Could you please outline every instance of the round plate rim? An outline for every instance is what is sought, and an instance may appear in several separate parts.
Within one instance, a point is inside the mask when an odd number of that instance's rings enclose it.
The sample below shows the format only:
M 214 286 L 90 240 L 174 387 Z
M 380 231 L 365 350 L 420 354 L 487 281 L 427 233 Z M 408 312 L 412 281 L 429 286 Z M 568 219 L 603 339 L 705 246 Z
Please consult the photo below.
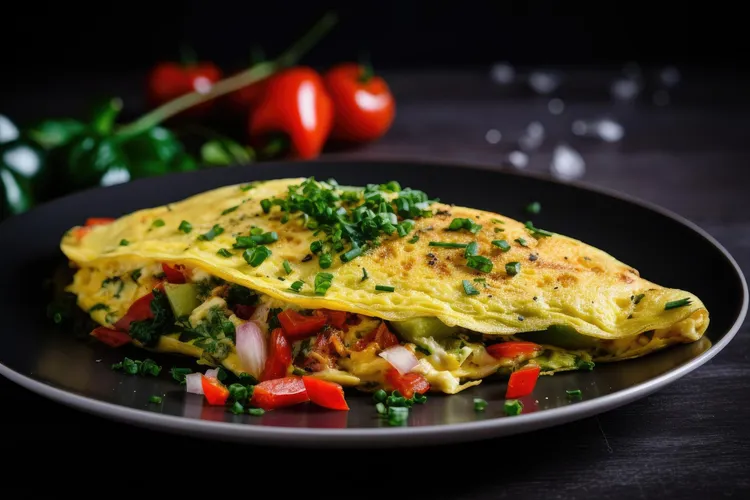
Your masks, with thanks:
M 684 217 L 654 203 L 612 189 L 578 181 L 562 181 L 542 174 L 513 172 L 492 169 L 489 165 L 437 160 L 433 161 L 388 158 L 383 160 L 323 159 L 305 163 L 347 163 L 370 164 L 396 163 L 426 166 L 432 165 L 470 170 L 489 170 L 501 175 L 512 175 L 573 187 L 618 199 L 661 214 L 690 229 L 705 239 L 719 251 L 734 269 L 742 288 L 742 305 L 736 320 L 720 341 L 695 358 L 681 366 L 635 386 L 573 405 L 546 410 L 538 413 L 522 414 L 509 419 L 490 419 L 481 421 L 414 427 L 331 429 L 258 426 L 196 419 L 160 414 L 122 406 L 66 391 L 26 376 L 0 363 L 0 374 L 17 384 L 42 396 L 75 409 L 125 423 L 172 433 L 183 433 L 208 438 L 274 445 L 308 446 L 319 445 L 322 438 L 327 446 L 346 447 L 390 447 L 420 444 L 446 444 L 516 434 L 554 426 L 606 412 L 647 396 L 677 380 L 706 363 L 727 346 L 740 329 L 747 315 L 750 298 L 747 281 L 738 263 L 722 244 L 698 225 Z M 88 191 L 107 189 L 99 187 L 76 192 L 41 205 L 36 208 L 70 197 L 83 195 Z M 169 174 L 168 177 L 199 174 L 204 171 Z M 430 442 L 426 439 L 439 432 L 440 443 Z M 273 162 L 279 167 L 304 162 Z M 152 178 L 135 180 L 129 184 L 149 182 Z

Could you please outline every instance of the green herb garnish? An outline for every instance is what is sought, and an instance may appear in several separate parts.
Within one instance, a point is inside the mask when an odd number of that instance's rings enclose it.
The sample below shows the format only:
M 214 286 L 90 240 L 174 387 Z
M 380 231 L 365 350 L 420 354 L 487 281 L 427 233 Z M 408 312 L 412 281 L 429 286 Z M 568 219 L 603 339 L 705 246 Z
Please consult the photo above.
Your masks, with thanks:
M 229 393 L 230 398 L 237 402 L 241 402 L 247 400 L 249 396 L 249 392 L 248 388 L 244 385 L 239 383 L 233 383 L 228 387 Z
M 527 244 L 527 241 L 523 238 L 516 238 L 518 239 L 513 240 L 521 245 L 521 246 L 525 247 L 529 246 Z
M 427 245 L 435 247 L 450 248 L 467 248 L 469 244 L 458 243 L 446 242 L 442 242 L 432 241 Z
M 383 415 L 387 414 L 387 409 L 384 403 L 380 402 L 377 402 L 375 406 L 376 410 L 378 414 Z
M 572 390 L 566 390 L 566 393 L 569 399 L 580 399 L 582 396 L 582 391 L 579 389 L 576 389 Z
M 152 360 L 148 358 L 142 360 L 133 360 L 127 357 L 125 357 L 122 362 L 116 363 L 110 367 L 114 370 L 121 370 L 130 375 L 134 375 L 138 374 L 142 376 L 150 375 L 155 377 L 159 375 L 161 371 L 161 367 Z
M 184 384 L 186 375 L 193 373 L 192 368 L 182 368 L 174 367 L 170 369 L 170 373 L 173 379 L 179 383 Z
M 579 360 L 578 360 L 576 364 L 576 367 L 581 370 L 591 371 L 595 368 L 595 363 L 591 361 Z
M 516 275 L 520 272 L 521 268 L 521 266 L 519 262 L 510 262 L 505 265 L 506 273 L 511 276 L 515 276 Z
M 499 247 L 503 252 L 507 252 L 512 248 L 506 240 L 494 240 L 490 243 L 495 246 Z
M 638 304 L 645 296 L 645 294 L 638 294 L 633 297 L 633 300 L 634 304 Z
M 257 185 L 254 183 L 250 183 L 245 185 L 240 186 L 240 190 L 244 192 L 246 192 L 254 188 Z
M 375 288 L 376 291 L 388 292 L 392 292 L 396 291 L 394 286 L 384 285 L 376 285 Z
M 506 415 L 513 416 L 521 414 L 523 409 L 523 405 L 520 400 L 511 399 L 504 402 L 504 410 Z
M 211 241 L 217 236 L 223 233 L 224 229 L 219 225 L 215 224 L 209 231 L 199 236 L 197 240 L 206 241 Z
M 478 295 L 480 292 L 467 280 L 462 280 L 463 288 L 465 292 L 465 294 L 470 296 L 474 295 Z
M 187 234 L 191 232 L 193 228 L 192 224 L 185 220 L 183 220 L 178 227 L 178 230 L 183 232 L 183 233 Z
M 87 311 L 90 313 L 100 310 L 107 311 L 111 310 L 110 309 L 108 305 L 102 303 L 98 303 L 94 305 Z
M 368 279 L 369 277 L 366 268 L 363 268 L 363 275 L 361 279 L 362 282 Z
M 222 211 L 221 214 L 222 216 L 233 212 L 239 208 L 239 205 L 235 205 L 237 206 L 230 207 Z
M 304 282 L 305 281 L 297 280 L 290 285 L 290 289 L 291 289 L 296 292 L 299 292 L 304 284 Z
M 396 407 L 390 406 L 387 411 L 388 424 L 392 426 L 400 426 L 405 425 L 408 419 L 409 409 L 405 407 Z
M 126 239 L 121 239 L 119 243 L 120 246 L 127 246 L 129 245 L 129 241 Z
M 477 411 L 483 411 L 487 408 L 488 404 L 486 400 L 479 398 L 474 398 L 473 402 L 474 404 L 474 410 Z
M 466 248 L 464 254 L 467 258 L 472 256 L 476 256 L 479 252 L 479 248 L 478 243 L 474 241 L 474 242 L 469 243 Z
M 247 410 L 247 414 L 254 416 L 262 416 L 265 412 L 266 411 L 261 408 L 251 408 Z
M 243 252 L 243 257 L 247 263 L 253 267 L 257 267 L 263 263 L 266 259 L 272 255 L 271 250 L 264 246 L 259 246 L 254 248 L 248 249 Z
M 325 273 L 321 272 L 316 274 L 314 282 L 314 291 L 316 295 L 324 295 L 331 286 L 332 285 L 333 275 L 329 273 Z
M 530 213 L 531 214 L 536 214 L 540 213 L 541 209 L 541 205 L 539 202 L 535 201 L 525 207 L 526 212 Z
M 477 224 L 470 219 L 466 218 L 454 218 L 447 229 L 449 231 L 458 231 L 464 229 L 474 234 L 476 234 L 482 229 L 482 225 Z
M 524 226 L 531 232 L 533 236 L 537 238 L 544 237 L 550 237 L 554 235 L 554 233 L 541 229 L 535 227 L 531 221 L 527 221 Z
M 152 227 L 156 228 L 161 227 L 162 227 L 166 224 L 165 223 L 163 219 L 155 219 L 152 223 Z
M 161 404 L 162 402 L 162 397 L 154 395 L 153 395 L 149 397 L 149 402 L 153 404 Z
M 385 390 L 381 389 L 379 389 L 373 394 L 373 398 L 375 402 L 384 402 L 387 398 L 388 396 Z
M 282 265 L 287 275 L 292 273 L 292 268 L 290 264 L 287 260 L 284 260 Z
M 664 310 L 668 310 L 682 307 L 687 306 L 691 304 L 691 299 L 689 298 L 684 298 L 675 301 L 671 301 L 666 303 L 664 309 Z
M 228 249 L 222 248 L 217 251 L 217 253 L 218 255 L 226 258 L 232 257 L 232 254 Z
M 244 406 L 238 401 L 235 401 L 229 409 L 233 414 L 237 415 L 244 414 L 245 410 Z
M 419 236 L 415 234 L 412 238 L 408 240 L 408 243 L 413 244 L 419 241 Z
M 325 253 L 324 253 L 319 256 L 319 266 L 324 269 L 325 269 L 329 268 L 332 264 L 332 258 L 331 254 Z
M 140 277 L 141 277 L 142 272 L 141 268 L 133 270 L 130 274 L 130 278 L 131 276 L 132 281 L 137 282 Z
M 483 256 L 476 255 L 467 257 L 467 266 L 471 268 L 475 269 L 481 272 L 487 273 L 491 272 L 493 268 L 493 264 L 491 260 Z

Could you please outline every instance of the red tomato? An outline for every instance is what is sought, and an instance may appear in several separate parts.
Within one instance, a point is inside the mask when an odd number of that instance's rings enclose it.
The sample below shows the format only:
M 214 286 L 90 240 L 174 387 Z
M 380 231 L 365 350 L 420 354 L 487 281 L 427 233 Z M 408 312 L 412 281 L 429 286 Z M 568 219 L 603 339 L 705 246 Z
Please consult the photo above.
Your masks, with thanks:
M 255 386 L 251 400 L 251 405 L 267 410 L 271 410 L 282 407 L 294 405 L 309 401 L 309 396 L 306 390 L 303 380 L 299 377 L 286 377 L 277 379 L 264 381 Z
M 534 366 L 532 367 L 527 367 L 517 371 L 514 371 L 510 376 L 505 397 L 510 399 L 517 398 L 529 395 L 533 392 L 540 373 L 540 366 Z
M 218 406 L 226 404 L 227 399 L 229 395 L 229 390 L 217 379 L 206 377 L 201 374 L 201 379 L 204 395 L 209 404 Z
M 117 321 L 114 325 L 117 330 L 128 331 L 131 322 L 138 321 L 146 319 L 150 319 L 154 317 L 150 307 L 151 302 L 154 298 L 153 292 L 150 292 L 136 300 L 130 307 L 125 315 Z
M 311 402 L 322 407 L 337 410 L 350 410 L 345 399 L 344 392 L 342 386 L 336 383 L 323 380 L 316 377 L 308 376 L 303 376 L 302 379 Z
M 332 138 L 349 142 L 366 142 L 375 140 L 383 136 L 390 127 L 395 117 L 395 101 L 386 82 L 380 77 L 372 75 L 368 69 L 361 65 L 353 63 L 342 63 L 328 70 L 324 76 L 324 82 L 334 105 L 334 125 L 331 134 Z
M 322 329 L 327 322 L 327 318 L 322 315 L 305 316 L 294 310 L 287 309 L 278 314 L 278 319 L 286 335 L 293 340 L 298 340 L 313 335 Z
M 178 265 L 171 266 L 170 264 L 162 263 L 162 269 L 166 276 L 167 281 L 172 284 L 180 284 L 185 283 L 186 279 L 182 271 L 184 268 L 184 266 Z
M 131 337 L 126 333 L 121 331 L 115 330 L 100 326 L 94 329 L 90 334 L 111 347 L 118 347 L 130 343 Z
M 520 355 L 529 355 L 541 350 L 543 348 L 539 345 L 531 342 L 515 341 L 511 341 L 507 342 L 502 342 L 490 345 L 486 349 L 489 354 L 496 358 L 514 358 Z
M 289 344 L 285 337 L 282 329 L 277 328 L 272 331 L 270 342 L 270 347 L 268 356 L 261 378 L 262 381 L 282 378 L 287 374 L 288 368 L 292 362 L 292 358 L 291 349 Z
M 222 76 L 219 68 L 210 62 L 201 62 L 193 64 L 181 64 L 173 62 L 164 62 L 155 66 L 148 75 L 148 98 L 151 106 L 158 106 L 183 95 L 194 91 L 207 92 Z M 213 101 L 209 100 L 185 111 L 181 114 L 196 116 L 204 115 L 213 105 Z
M 424 394 L 430 389 L 430 385 L 422 375 L 415 373 L 400 374 L 395 368 L 390 368 L 385 375 L 386 382 L 393 390 L 397 390 L 407 399 L 413 397 L 414 393 Z
M 347 313 L 343 311 L 335 311 L 327 309 L 322 309 L 314 311 L 317 314 L 321 314 L 327 318 L 327 323 L 339 329 L 345 329 L 347 316 Z

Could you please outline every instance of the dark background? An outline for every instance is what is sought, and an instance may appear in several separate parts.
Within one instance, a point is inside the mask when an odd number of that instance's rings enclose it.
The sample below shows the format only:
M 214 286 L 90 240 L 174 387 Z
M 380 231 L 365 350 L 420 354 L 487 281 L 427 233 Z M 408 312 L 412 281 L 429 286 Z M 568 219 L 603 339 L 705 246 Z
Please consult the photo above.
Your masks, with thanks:
M 722 68 L 737 72 L 747 67 L 744 18 L 725 4 L 714 8 L 703 3 L 680 3 L 673 6 L 658 2 L 612 2 L 594 3 L 545 0 L 477 2 L 405 2 L 334 2 L 287 0 L 270 2 L 218 1 L 170 1 L 88 2 L 16 2 L 0 11 L 0 45 L 3 49 L 3 83 L 49 72 L 143 70 L 160 59 L 178 57 L 180 42 L 191 44 L 200 56 L 228 66 L 246 64 L 253 44 L 260 44 L 273 57 L 330 8 L 336 8 L 341 17 L 339 25 L 304 61 L 314 65 L 327 65 L 342 60 L 355 59 L 368 51 L 375 66 L 384 69 L 475 66 L 506 60 L 516 65 L 620 65 L 631 60 L 647 64 L 672 64 L 699 69 Z

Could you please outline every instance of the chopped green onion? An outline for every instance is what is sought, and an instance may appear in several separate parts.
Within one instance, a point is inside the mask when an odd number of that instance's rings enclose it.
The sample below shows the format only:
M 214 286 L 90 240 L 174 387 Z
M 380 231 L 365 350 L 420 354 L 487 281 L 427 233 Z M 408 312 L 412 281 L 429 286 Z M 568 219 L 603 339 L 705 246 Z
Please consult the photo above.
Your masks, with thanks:
M 298 280 L 296 281 L 290 285 L 290 289 L 291 289 L 296 292 L 299 292 L 304 284 L 304 281 Z
M 178 230 L 183 232 L 183 233 L 187 234 L 191 232 L 193 228 L 191 224 L 187 220 L 183 220 L 178 227 Z
M 477 255 L 467 257 L 467 266 L 471 268 L 475 269 L 481 272 L 487 273 L 491 272 L 493 268 L 493 264 L 491 260 L 486 257 Z
M 238 415 L 243 414 L 245 411 L 244 406 L 239 402 L 237 401 L 236 400 L 230 408 L 230 410 L 233 414 Z
M 496 233 L 502 232 L 506 231 L 502 228 L 498 228 L 497 227 L 493 228 L 493 231 Z
M 153 395 L 149 397 L 149 402 L 155 404 L 161 404 L 162 402 L 162 397 L 154 395 Z
M 521 268 L 521 266 L 519 262 L 510 262 L 505 265 L 506 273 L 511 276 L 515 276 L 516 275 L 520 272 Z
M 360 247 L 355 247 L 340 255 L 340 258 L 342 262 L 349 262 L 358 256 L 362 253 L 362 248 Z
M 499 247 L 503 252 L 507 252 L 512 248 L 506 240 L 494 240 L 490 243 L 495 246 Z
M 385 390 L 381 389 L 378 389 L 373 395 L 373 397 L 374 401 L 379 402 L 384 402 L 387 398 L 387 394 Z
M 465 250 L 465 257 L 476 256 L 479 252 L 479 248 L 478 244 L 476 241 L 469 243 Z
M 408 243 L 413 244 L 419 241 L 419 236 L 415 234 L 409 241 L 408 239 Z
M 211 241 L 217 236 L 223 233 L 224 229 L 219 225 L 215 224 L 209 231 L 199 236 L 197 240 L 206 241 Z
M 516 238 L 518 239 L 513 240 L 521 245 L 521 246 L 525 247 L 529 246 L 527 244 L 527 241 L 523 238 Z
M 262 416 L 265 412 L 265 410 L 261 408 L 251 408 L 247 410 L 247 413 L 253 416 Z
M 595 363 L 591 361 L 579 360 L 578 360 L 576 364 L 576 367 L 581 370 L 592 371 L 595 366 Z
M 165 224 L 164 220 L 162 219 L 155 219 L 152 223 L 152 227 L 156 227 L 155 228 L 164 226 Z
M 324 295 L 331 286 L 334 276 L 329 273 L 317 273 L 314 282 L 314 291 L 316 295 Z
M 238 383 L 232 383 L 228 388 L 229 392 L 229 396 L 234 400 L 240 402 L 245 400 L 249 397 L 249 393 L 248 389 L 245 385 Z
M 174 367 L 170 369 L 170 373 L 173 379 L 178 382 L 185 384 L 185 376 L 193 372 L 191 368 L 180 368 Z
M 329 268 L 332 264 L 332 258 L 331 254 L 325 253 L 324 253 L 319 256 L 319 264 L 321 268 L 325 269 Z
M 253 234 L 252 231 L 250 236 L 251 240 L 257 244 L 269 244 L 278 241 L 278 234 L 275 232 L 267 232 L 263 233 L 261 229 L 259 234 Z
M 130 276 L 133 282 L 138 282 L 138 280 L 141 276 L 142 274 L 142 270 L 140 269 L 141 268 L 133 270 L 130 274 Z
M 519 400 L 511 399 L 504 402 L 504 410 L 506 415 L 513 416 L 518 415 L 522 412 L 523 408 L 523 404 Z
M 363 277 L 362 275 L 361 281 L 364 281 L 368 279 L 369 277 L 366 268 L 363 268 Z
M 264 199 L 260 201 L 260 203 L 261 207 L 264 212 L 264 213 L 268 214 L 269 213 L 272 206 L 272 201 L 268 199 Z
M 478 295 L 480 292 L 475 288 L 472 285 L 468 280 L 464 280 L 462 281 L 464 292 L 465 290 L 465 294 L 470 296 L 474 295 Z
M 645 296 L 645 294 L 638 294 L 633 297 L 633 300 L 634 304 L 638 304 Z
M 458 243 L 446 242 L 442 242 L 432 241 L 427 245 L 435 247 L 450 248 L 467 248 L 469 244 Z
M 525 209 L 528 213 L 532 214 L 536 214 L 540 213 L 541 209 L 541 205 L 539 202 L 535 201 L 527 205 Z
M 240 190 L 244 192 L 248 191 L 253 188 L 255 187 L 255 183 L 251 183 L 244 185 L 240 186 Z
M 247 263 L 253 267 L 257 267 L 263 263 L 268 257 L 272 255 L 271 250 L 264 246 L 261 246 L 245 250 L 243 253 L 243 257 Z
M 447 229 L 449 231 L 458 231 L 462 229 L 465 229 L 473 234 L 477 234 L 481 230 L 482 226 L 474 222 L 470 219 L 466 218 L 454 218 Z
M 487 408 L 488 404 L 486 400 L 479 398 L 474 398 L 473 400 L 474 406 L 474 410 L 477 411 L 483 411 Z
M 394 292 L 395 291 L 395 287 L 394 286 L 384 285 L 376 285 L 375 288 L 376 291 L 390 292 Z
M 290 264 L 287 260 L 284 260 L 283 263 L 283 267 L 287 275 L 292 273 L 292 268 Z
M 493 223 L 505 224 L 505 222 L 500 219 L 494 218 L 492 218 L 491 221 Z
M 685 298 L 674 301 L 666 302 L 664 310 L 668 310 L 682 307 L 687 306 L 691 304 L 691 299 L 689 298 Z
M 232 254 L 228 249 L 222 248 L 217 251 L 217 253 L 218 255 L 226 258 L 232 257 Z
M 387 409 L 385 405 L 381 402 L 377 402 L 379 403 L 376 403 L 375 407 L 377 411 L 380 415 L 384 415 L 387 413 Z
M 225 215 L 230 213 L 233 212 L 239 208 L 239 205 L 237 205 L 226 209 L 221 212 L 221 215 Z
M 541 229 L 535 227 L 531 221 L 526 221 L 525 226 L 532 234 L 534 236 L 538 238 L 541 237 L 550 237 L 554 235 L 554 233 Z
M 127 246 L 129 245 L 129 241 L 126 239 L 121 239 L 121 241 L 119 243 L 120 246 Z
M 566 390 L 566 395 L 567 393 L 568 398 L 575 399 L 580 399 L 582 396 L 582 391 L 579 389 L 576 389 L 572 390 Z
M 408 419 L 409 409 L 404 407 L 389 407 L 387 417 L 388 415 L 388 424 L 392 426 L 398 426 L 405 425 Z
M 415 403 L 420 404 L 424 404 L 427 400 L 427 396 L 423 394 L 417 393 L 415 393 L 412 399 L 413 399 Z

